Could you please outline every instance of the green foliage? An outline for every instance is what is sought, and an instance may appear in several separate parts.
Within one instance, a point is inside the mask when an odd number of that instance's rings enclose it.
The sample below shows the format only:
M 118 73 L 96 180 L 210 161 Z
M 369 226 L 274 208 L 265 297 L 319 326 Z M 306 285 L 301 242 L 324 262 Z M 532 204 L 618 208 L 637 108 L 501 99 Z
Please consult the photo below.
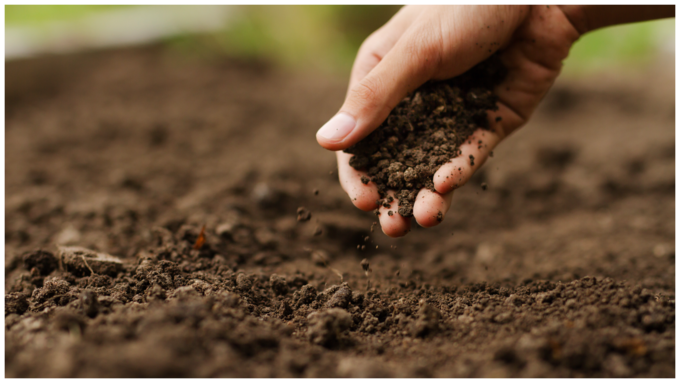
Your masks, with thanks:
M 170 47 L 185 54 L 224 55 L 267 58 L 286 66 L 345 72 L 350 69 L 358 48 L 364 39 L 388 20 L 401 7 L 397 6 L 363 5 L 268 5 L 264 6 L 231 6 L 236 14 L 226 25 L 224 29 L 205 36 L 184 35 L 170 37 L 165 40 Z M 644 65 L 654 56 L 654 52 L 664 43 L 674 46 L 674 19 L 607 28 L 587 34 L 576 43 L 564 64 L 564 72 L 574 74 L 613 68 Z M 46 22 L 75 20 L 91 14 L 128 6 L 120 5 L 5 5 L 5 19 L 7 27 L 18 26 L 38 27 Z
M 249 56 L 265 56 L 274 58 L 285 65 L 298 66 L 309 66 L 339 70 L 346 70 L 350 68 L 361 42 L 373 31 L 389 20 L 399 7 L 387 6 L 357 6 L 327 5 L 299 6 L 252 6 L 240 7 L 241 17 L 219 34 L 222 44 L 226 52 Z
M 576 74 L 587 71 L 599 71 L 608 69 L 644 65 L 654 58 L 654 53 L 664 45 L 674 46 L 675 23 L 673 19 L 669 19 L 616 26 L 602 29 L 584 35 L 573 47 L 564 63 L 564 71 L 571 74 Z
M 7 26 L 36 26 L 46 22 L 59 21 L 63 21 L 77 19 L 95 12 L 100 12 L 115 8 L 130 7 L 125 5 L 5 5 L 5 22 Z

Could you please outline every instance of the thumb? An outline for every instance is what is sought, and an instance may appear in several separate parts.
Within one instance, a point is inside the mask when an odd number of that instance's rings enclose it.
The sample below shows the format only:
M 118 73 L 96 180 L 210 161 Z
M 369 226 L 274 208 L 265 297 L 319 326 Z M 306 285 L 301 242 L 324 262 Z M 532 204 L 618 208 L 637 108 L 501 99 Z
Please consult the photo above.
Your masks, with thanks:
M 387 54 L 366 76 L 351 87 L 344 103 L 339 112 L 317 131 L 317 140 L 322 147 L 331 150 L 341 150 L 350 147 L 365 137 L 378 127 L 387 117 L 391 111 L 409 92 L 414 90 L 431 78 L 440 61 L 439 44 L 435 41 L 424 41 L 422 37 L 416 39 L 412 30 L 404 34 L 395 45 Z

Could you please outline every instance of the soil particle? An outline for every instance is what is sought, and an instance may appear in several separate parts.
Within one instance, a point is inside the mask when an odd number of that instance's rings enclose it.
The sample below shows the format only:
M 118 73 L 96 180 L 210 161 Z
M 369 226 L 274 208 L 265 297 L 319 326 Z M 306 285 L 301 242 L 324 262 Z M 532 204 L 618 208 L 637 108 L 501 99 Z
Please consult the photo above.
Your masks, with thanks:
M 91 290 L 84 290 L 80 297 L 80 304 L 83 314 L 91 318 L 96 317 L 99 312 L 100 307 L 98 302 L 97 293 Z
M 346 309 L 350 303 L 352 296 L 352 292 L 346 284 L 342 284 L 344 285 L 334 292 L 330 299 L 327 303 L 327 307 L 330 308 L 337 307 Z
M 302 222 L 310 220 L 312 216 L 310 211 L 303 207 L 299 207 L 297 210 L 297 220 Z
M 298 308 L 305 304 L 310 304 L 316 300 L 317 294 L 317 289 L 313 286 L 308 284 L 305 285 L 299 290 L 295 292 L 293 298 L 295 302 L 295 307 Z
M 496 97 L 491 90 L 504 78 L 506 71 L 496 54 L 460 76 L 442 82 L 428 82 L 402 100 L 392 111 L 383 124 L 361 141 L 344 151 L 354 155 L 350 160 L 350 165 L 356 169 L 366 171 L 369 176 L 362 176 L 361 181 L 366 185 L 370 180 L 376 184 L 381 198 L 387 198 L 387 190 L 394 190 L 399 203 L 398 213 L 405 217 L 411 217 L 417 191 L 424 188 L 434 191 L 432 177 L 441 165 L 460 154 L 460 146 L 478 128 L 488 129 L 487 110 L 497 110 Z M 474 165 L 474 158 L 470 155 L 471 165 Z
M 49 277 L 45 279 L 43 287 L 35 289 L 32 294 L 32 299 L 40 303 L 44 303 L 47 299 L 64 295 L 69 292 L 70 288 L 70 284 L 66 280 L 56 277 Z
M 288 285 L 285 278 L 276 274 L 272 274 L 270 277 L 270 281 L 272 290 L 277 295 L 278 295 L 282 296 L 287 294 L 288 292 Z
M 253 284 L 249 277 L 245 274 L 241 273 L 243 274 L 238 274 L 236 279 L 236 283 L 238 287 L 241 291 L 248 291 L 252 289 Z
M 365 272 L 367 273 L 369 269 L 370 265 L 370 261 L 369 263 L 368 259 L 364 258 L 360 263 L 361 266 L 364 271 Z
M 21 315 L 28 310 L 29 306 L 28 300 L 26 295 L 21 293 L 11 293 L 5 295 L 5 316 L 12 314 L 16 314 Z
M 331 308 L 326 310 L 314 312 L 308 316 L 308 337 L 311 343 L 320 345 L 329 348 L 334 348 L 340 345 L 343 340 L 344 336 L 349 329 L 352 323 L 352 316 L 345 310 L 338 308 Z
M 60 247 L 58 256 L 64 267 L 64 269 L 77 276 L 85 276 L 93 273 L 106 275 L 114 277 L 124 268 L 121 260 L 108 254 L 94 251 L 86 248 L 72 246 L 74 247 Z
M 412 327 L 411 332 L 415 337 L 425 337 L 439 331 L 441 315 L 440 311 L 435 307 L 423 301 L 419 303 L 420 307 L 417 314 L 417 318 Z
M 30 270 L 36 268 L 39 275 L 44 276 L 48 275 L 58 267 L 58 263 L 57 260 L 52 253 L 47 251 L 41 250 L 37 250 L 35 251 L 29 252 L 23 256 L 23 261 L 26 269 Z

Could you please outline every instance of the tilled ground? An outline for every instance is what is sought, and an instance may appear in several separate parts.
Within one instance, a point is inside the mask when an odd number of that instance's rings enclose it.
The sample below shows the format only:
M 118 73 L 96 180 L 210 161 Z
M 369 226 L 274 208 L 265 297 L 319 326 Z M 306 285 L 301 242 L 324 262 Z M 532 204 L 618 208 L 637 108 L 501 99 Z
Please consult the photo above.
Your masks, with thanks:
M 612 76 L 555 85 L 531 124 L 508 139 L 467 186 L 455 192 L 451 214 L 435 229 L 415 228 L 405 239 L 387 239 L 373 223 L 375 216 L 355 210 L 338 184 L 333 155 L 316 146 L 313 133 L 341 105 L 346 79 L 288 73 L 265 64 L 212 58 L 184 58 L 155 47 L 7 63 L 6 146 L 5 377 L 673 377 L 675 373 L 674 106 L 673 69 L 655 68 L 644 78 Z M 303 206 L 313 213 L 310 221 L 297 221 L 297 208 Z M 205 242 L 199 250 L 193 248 L 205 224 Z M 368 277 L 359 263 L 364 257 L 370 261 Z

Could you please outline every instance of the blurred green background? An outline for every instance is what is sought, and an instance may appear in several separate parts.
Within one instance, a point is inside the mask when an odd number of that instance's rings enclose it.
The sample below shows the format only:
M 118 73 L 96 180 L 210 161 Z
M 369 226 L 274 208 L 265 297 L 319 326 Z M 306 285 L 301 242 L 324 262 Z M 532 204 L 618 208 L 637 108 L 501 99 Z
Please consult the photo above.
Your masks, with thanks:
M 175 33 L 162 37 L 161 41 L 171 49 L 186 55 L 226 55 L 246 57 L 262 57 L 273 60 L 284 66 L 344 73 L 348 72 L 361 42 L 373 31 L 383 25 L 401 6 L 353 5 L 310 5 L 306 6 L 224 6 L 236 16 L 230 18 L 219 29 L 206 33 L 197 34 Z M 565 63 L 564 73 L 577 74 L 620 68 L 624 70 L 644 66 L 657 58 L 660 52 L 674 52 L 675 19 L 668 19 L 608 28 L 585 35 L 574 47 Z M 98 14 L 144 6 L 106 5 L 6 5 L 5 10 L 6 32 L 12 28 L 39 32 L 56 23 L 77 25 L 79 20 Z M 12 34 L 6 34 L 8 40 Z

